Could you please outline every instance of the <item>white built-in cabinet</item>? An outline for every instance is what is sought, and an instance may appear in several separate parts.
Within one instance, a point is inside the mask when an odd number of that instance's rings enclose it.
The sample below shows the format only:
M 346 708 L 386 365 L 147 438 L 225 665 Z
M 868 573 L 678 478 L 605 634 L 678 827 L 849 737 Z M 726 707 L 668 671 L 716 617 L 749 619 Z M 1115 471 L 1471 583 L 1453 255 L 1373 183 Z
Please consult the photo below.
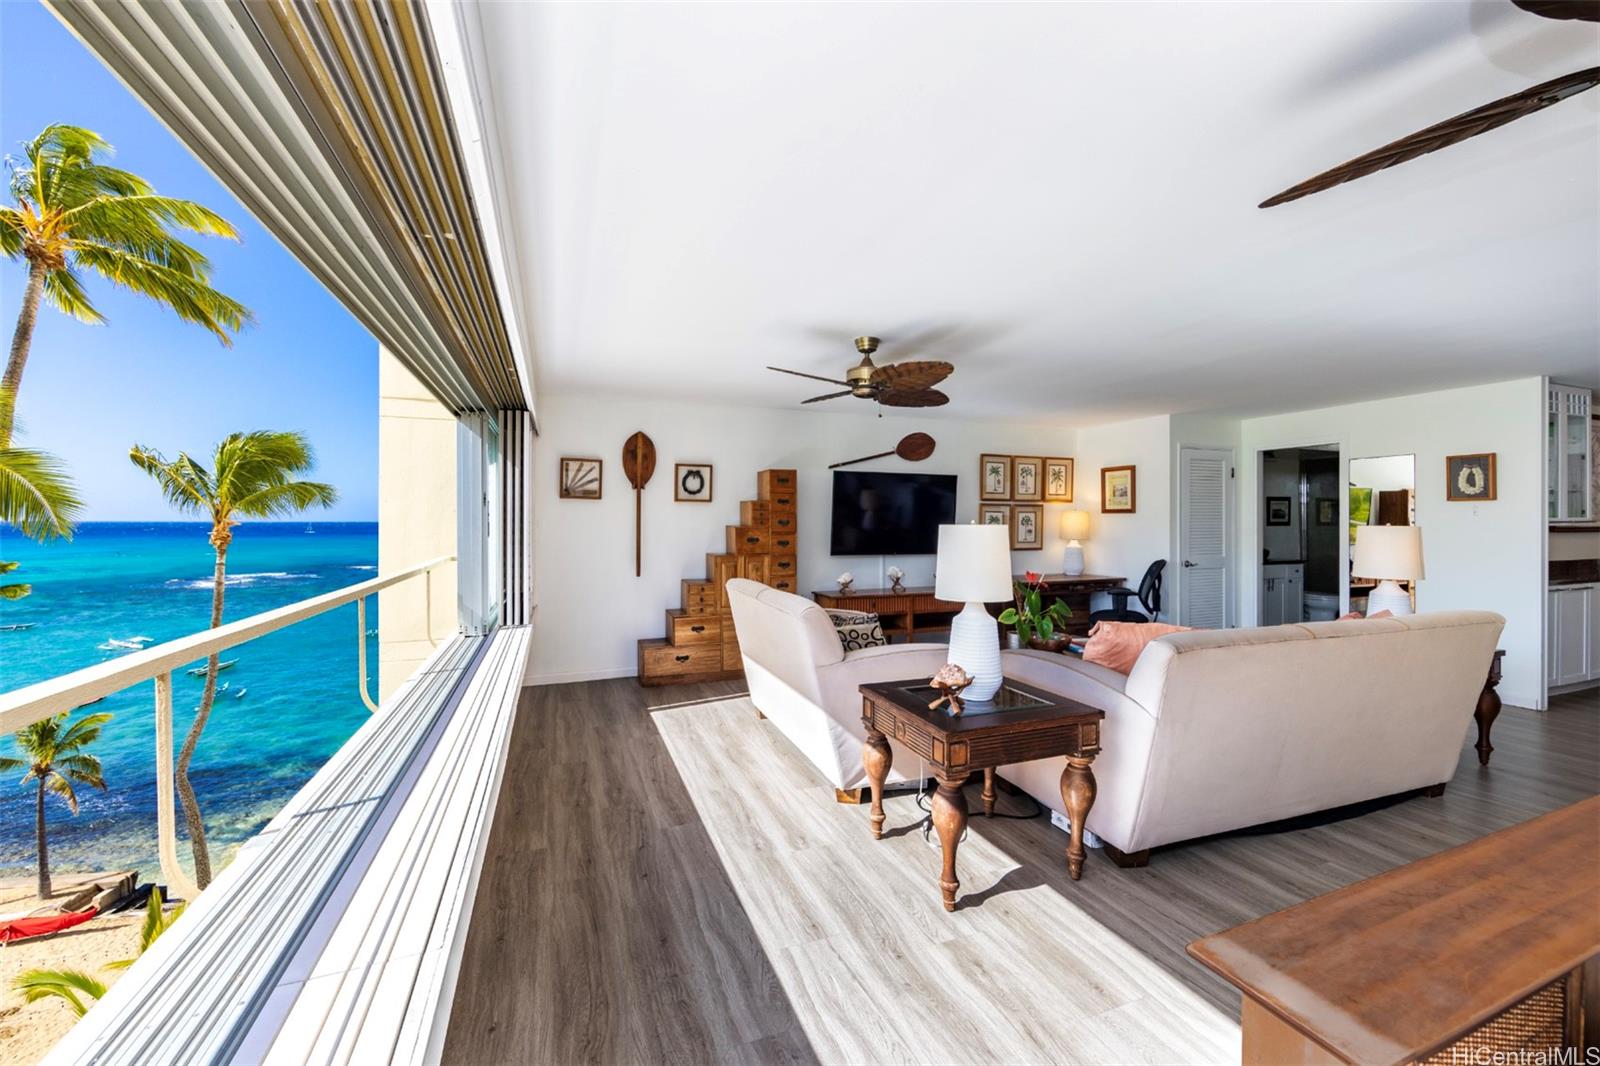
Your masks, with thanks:
M 1595 502 L 1592 498 L 1591 472 L 1593 461 L 1590 425 L 1592 399 L 1590 390 L 1551 383 L 1547 393 L 1547 480 L 1548 492 L 1547 517 L 1551 523 L 1588 522 L 1593 520 Z
M 1551 587 L 1548 593 L 1547 610 L 1547 676 L 1550 687 L 1570 685 L 1600 679 L 1600 583 Z
M 1304 599 L 1303 564 L 1279 564 L 1267 563 L 1262 568 L 1262 605 L 1260 625 L 1267 626 L 1298 623 L 1304 620 Z

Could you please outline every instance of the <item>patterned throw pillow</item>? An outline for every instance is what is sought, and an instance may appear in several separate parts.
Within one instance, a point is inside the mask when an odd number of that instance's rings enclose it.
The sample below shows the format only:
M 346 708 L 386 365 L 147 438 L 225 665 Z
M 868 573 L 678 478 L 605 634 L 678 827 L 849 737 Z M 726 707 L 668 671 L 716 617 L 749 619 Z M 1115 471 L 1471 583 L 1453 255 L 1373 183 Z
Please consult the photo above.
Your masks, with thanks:
M 877 613 L 846 610 L 829 610 L 828 614 L 844 651 L 849 652 L 888 644 Z

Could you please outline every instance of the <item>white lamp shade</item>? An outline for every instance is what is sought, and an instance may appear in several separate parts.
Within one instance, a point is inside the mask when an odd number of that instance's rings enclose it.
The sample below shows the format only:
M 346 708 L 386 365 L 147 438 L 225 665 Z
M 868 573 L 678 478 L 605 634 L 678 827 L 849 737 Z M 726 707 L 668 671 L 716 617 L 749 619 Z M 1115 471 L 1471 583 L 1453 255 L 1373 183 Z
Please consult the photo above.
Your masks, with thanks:
M 1061 536 L 1068 541 L 1087 539 L 1090 521 L 1088 512 L 1083 510 L 1068 510 L 1062 513 Z
M 1357 526 L 1355 543 L 1352 554 L 1352 573 L 1354 577 L 1384 580 L 1409 581 L 1422 579 L 1424 575 L 1420 528 L 1416 526 L 1368 526 Z
M 1005 525 L 940 525 L 936 565 L 935 597 L 952 602 L 992 602 L 1009 600 L 1013 594 L 1009 542 L 1009 529 Z

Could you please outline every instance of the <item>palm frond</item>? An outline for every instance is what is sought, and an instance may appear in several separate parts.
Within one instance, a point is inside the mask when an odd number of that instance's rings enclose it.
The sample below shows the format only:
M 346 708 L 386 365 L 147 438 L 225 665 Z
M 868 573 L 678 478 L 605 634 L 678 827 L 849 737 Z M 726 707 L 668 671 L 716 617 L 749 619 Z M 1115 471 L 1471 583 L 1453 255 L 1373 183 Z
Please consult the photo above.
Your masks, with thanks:
M 231 345 L 230 331 L 235 332 L 254 320 L 253 315 L 244 305 L 214 289 L 202 279 L 164 265 L 147 260 L 134 253 L 99 242 L 74 238 L 66 243 L 75 264 L 100 273 L 114 283 L 151 298 L 170 307 L 180 318 L 209 329 L 224 345 Z
M 0 522 L 10 523 L 30 539 L 70 538 L 83 504 L 59 460 L 45 452 L 15 447 L 0 447 Z
M 57 750 L 64 753 L 81 748 L 97 739 L 104 725 L 112 720 L 113 716 L 110 712 L 99 712 L 84 716 L 72 722 L 57 742 Z
M 233 225 L 216 213 L 195 202 L 151 193 L 142 195 L 98 196 L 65 212 L 62 217 L 72 219 L 73 232 L 81 232 L 86 220 L 95 219 L 91 224 L 102 232 L 114 232 L 117 223 L 132 225 L 144 221 L 163 227 L 169 225 L 197 233 L 237 240 L 238 232 Z
M 196 468 L 184 453 L 180 453 L 178 459 L 168 462 L 161 453 L 140 445 L 135 445 L 130 451 L 129 456 L 134 465 L 148 474 L 156 481 L 168 503 L 180 512 L 203 513 L 209 511 L 210 499 L 209 484 L 196 476 Z
M 63 759 L 58 759 L 55 765 L 56 771 L 63 777 L 73 783 L 97 788 L 103 791 L 107 788 L 98 758 L 91 756 L 70 756 Z
M 21 212 L 15 208 L 7 206 L 0 206 L 0 253 L 9 258 L 17 258 L 22 255 L 24 234 L 26 230 L 26 223 Z
M 54 793 L 61 797 L 67 804 L 71 812 L 75 817 L 79 812 L 79 806 L 77 797 L 72 781 L 65 777 L 52 772 L 46 778 L 45 787 L 46 791 Z
M 82 286 L 81 278 L 70 267 L 46 273 L 44 281 L 44 296 L 54 307 L 73 318 L 89 324 L 99 324 L 105 321 L 104 317 L 92 304 Z
M 34 969 L 19 974 L 13 981 L 13 989 L 20 993 L 27 1003 L 57 996 L 65 1000 L 76 1016 L 82 1017 L 88 1008 L 79 995 L 91 1000 L 97 1000 L 106 996 L 107 986 L 96 978 L 82 971 L 63 969 Z
M 314 506 L 330 507 L 338 500 L 337 490 L 330 484 L 302 481 L 292 481 L 262 488 L 235 502 L 233 510 L 242 515 L 259 518 L 283 517 L 302 512 Z
M 28 768 L 29 764 L 23 760 L 10 757 L 0 757 L 0 773 L 10 773 L 22 769 Z

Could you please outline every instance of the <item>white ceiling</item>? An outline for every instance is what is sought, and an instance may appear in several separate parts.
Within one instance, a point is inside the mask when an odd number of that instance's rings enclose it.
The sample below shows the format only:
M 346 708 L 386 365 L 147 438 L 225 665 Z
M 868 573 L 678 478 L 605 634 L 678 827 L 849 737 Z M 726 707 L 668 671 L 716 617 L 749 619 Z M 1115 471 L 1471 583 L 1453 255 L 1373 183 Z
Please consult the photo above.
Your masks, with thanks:
M 1087 422 L 1174 411 L 1270 412 L 1532 374 L 1600 383 L 1600 89 L 1396 169 L 1265 212 L 1254 205 L 1287 186 L 1425 125 L 1600 60 L 1600 29 L 1528 16 L 1503 0 L 1469 2 L 978 5 L 481 4 L 482 70 L 509 226 L 541 392 L 616 390 L 787 407 L 826 388 L 762 369 L 768 363 L 835 375 L 855 360 L 850 338 L 867 331 L 886 339 L 880 362 L 918 355 L 953 361 L 948 416 L 1058 418 Z

